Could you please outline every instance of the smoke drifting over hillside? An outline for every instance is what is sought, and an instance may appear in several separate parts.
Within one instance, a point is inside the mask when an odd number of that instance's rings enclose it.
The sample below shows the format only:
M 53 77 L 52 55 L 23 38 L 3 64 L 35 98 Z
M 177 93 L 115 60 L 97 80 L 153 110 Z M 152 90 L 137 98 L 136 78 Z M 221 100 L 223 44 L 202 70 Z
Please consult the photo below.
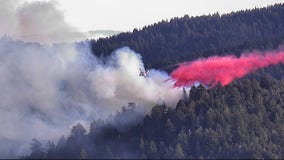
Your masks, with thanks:
M 62 42 L 72 42 L 75 40 L 84 40 L 87 36 L 79 32 L 76 29 L 65 22 L 63 12 L 58 9 L 55 1 L 39 2 L 25 2 L 18 0 L 0 0 L 0 42 L 0 119 L 0 158 L 11 157 L 17 155 L 24 155 L 29 149 L 29 144 L 32 138 L 36 138 L 40 140 L 57 139 L 62 135 L 69 132 L 69 128 L 79 121 L 84 124 L 88 124 L 95 119 L 101 118 L 104 119 L 118 111 L 130 102 L 135 102 L 137 111 L 144 113 L 149 112 L 151 106 L 164 101 L 169 105 L 174 105 L 180 96 L 181 92 L 177 89 L 173 89 L 171 83 L 163 83 L 164 79 L 169 78 L 166 73 L 153 70 L 150 71 L 148 77 L 143 77 L 139 76 L 139 68 L 144 69 L 142 57 L 127 47 L 116 50 L 107 60 L 103 62 L 90 53 L 88 44 L 64 44 L 58 45 L 53 43 Z M 37 42 L 51 45 L 49 46 L 44 46 L 37 43 L 25 43 L 16 39 L 22 40 L 28 42 Z
M 126 47 L 117 50 L 104 62 L 90 54 L 88 44 L 73 46 L 75 45 L 54 45 L 51 47 L 14 41 L 3 37 L 0 41 L 0 85 L 1 89 L 0 94 L 0 157 L 12 156 L 9 154 L 19 155 L 23 155 L 23 149 L 28 149 L 30 143 L 32 138 L 38 138 L 39 140 L 56 139 L 63 134 L 69 132 L 67 128 L 78 121 L 89 122 L 98 118 L 106 118 L 110 113 L 114 113 L 130 102 L 135 102 L 137 110 L 143 113 L 148 112 L 151 106 L 165 100 L 166 104 L 173 106 L 181 95 L 181 90 L 172 88 L 172 84 L 162 82 L 169 77 L 166 73 L 153 70 L 150 70 L 148 77 L 139 76 L 139 68 L 144 68 L 141 56 L 130 49 Z
M 266 52 L 264 53 L 256 52 L 245 54 L 238 58 L 234 56 L 226 56 L 222 57 L 216 56 L 210 57 L 206 59 L 201 59 L 185 64 L 180 65 L 178 68 L 171 73 L 172 78 L 175 82 L 174 85 L 178 87 L 183 86 L 190 86 L 197 82 L 201 83 L 208 86 L 213 87 L 219 83 L 223 86 L 227 85 L 233 81 L 238 78 L 244 77 L 244 76 L 261 68 L 266 67 L 270 65 L 275 65 L 279 63 L 284 63 L 284 51 L 273 51 L 271 52 Z
M 63 12 L 57 8 L 57 3 L 54 1 L 40 2 L 25 2 L 18 0 L 0 0 L 0 35 L 8 35 L 16 39 L 20 39 L 26 41 L 45 43 L 49 44 L 59 42 L 72 42 L 75 40 L 83 40 L 88 36 L 84 34 L 77 31 L 78 30 L 67 23 L 64 18 Z

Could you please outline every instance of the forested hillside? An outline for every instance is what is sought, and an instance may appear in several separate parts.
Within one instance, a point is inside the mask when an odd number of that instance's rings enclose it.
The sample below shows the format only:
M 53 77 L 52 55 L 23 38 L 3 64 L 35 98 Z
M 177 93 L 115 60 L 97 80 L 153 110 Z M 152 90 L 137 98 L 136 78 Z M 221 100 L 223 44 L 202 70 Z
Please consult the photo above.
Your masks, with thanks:
M 109 38 L 90 41 L 92 42 L 92 51 L 99 56 L 104 56 L 108 55 L 117 48 L 124 46 L 128 46 L 141 54 L 147 67 L 156 68 L 164 67 L 168 65 L 191 60 L 201 57 L 206 57 L 213 55 L 234 54 L 238 55 L 242 52 L 257 49 L 263 50 L 276 48 L 283 43 L 284 35 L 284 23 L 283 19 L 284 15 L 284 4 L 279 4 L 265 8 L 243 11 L 222 15 L 216 14 L 207 16 L 191 17 L 187 16 L 187 15 L 182 18 L 174 18 L 168 21 L 163 21 L 156 24 L 145 27 L 143 29 L 139 30 L 134 29 L 134 32 L 123 33 Z
M 274 66 L 260 70 L 242 79 L 237 80 L 225 87 L 218 86 L 212 89 L 208 89 L 202 86 L 193 86 L 188 94 L 185 90 L 183 96 L 176 106 L 158 105 L 153 107 L 150 114 L 142 117 L 141 122 L 123 126 L 119 125 L 123 117 L 137 114 L 137 118 L 142 116 L 135 111 L 135 107 L 125 107 L 110 120 L 96 120 L 91 123 L 89 132 L 80 124 L 73 126 L 70 134 L 67 138 L 62 137 L 57 144 L 50 142 L 45 146 L 35 139 L 31 143 L 31 154 L 22 158 L 277 158 L 284 159 L 284 70 L 283 64 Z M 284 3 L 265 8 L 243 11 L 222 15 L 216 14 L 208 16 L 176 18 L 158 23 L 130 33 L 124 33 L 108 38 L 91 41 L 93 54 L 103 57 L 109 55 L 114 49 L 124 46 L 129 46 L 141 54 L 147 67 L 162 68 L 169 65 L 202 57 L 207 57 L 211 55 L 217 55 L 232 54 L 239 55 L 244 52 L 256 49 L 261 50 L 277 49 L 284 41 Z
M 66 139 L 62 137 L 56 146 L 50 141 L 45 149 L 36 139 L 31 145 L 33 151 L 28 158 L 138 158 L 283 158 L 284 140 L 284 107 L 284 80 L 277 82 L 267 77 L 263 77 L 260 82 L 253 79 L 243 79 L 223 88 L 219 87 L 209 90 L 201 86 L 193 87 L 188 95 L 179 101 L 175 109 L 165 105 L 155 106 L 153 107 L 150 115 L 145 116 L 142 122 L 136 125 L 129 127 L 128 130 L 122 130 L 111 122 L 101 120 L 97 120 L 91 123 L 90 132 L 86 134 L 86 130 L 80 123 L 72 128 L 70 136 Z M 137 113 L 132 108 L 125 109 L 118 113 L 114 119 L 115 122 L 119 122 L 119 119 Z

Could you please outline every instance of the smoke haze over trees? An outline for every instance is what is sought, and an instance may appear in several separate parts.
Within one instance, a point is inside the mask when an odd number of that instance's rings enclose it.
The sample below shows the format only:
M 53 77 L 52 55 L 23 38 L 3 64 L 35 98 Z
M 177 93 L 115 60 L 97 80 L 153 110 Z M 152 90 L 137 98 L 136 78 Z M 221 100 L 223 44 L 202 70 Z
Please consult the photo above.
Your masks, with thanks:
M 138 113 L 132 102 L 115 114 L 107 119 L 96 119 L 87 127 L 79 123 L 73 126 L 68 136 L 62 137 L 57 143 L 50 141 L 46 145 L 35 139 L 31 141 L 31 153 L 24 158 L 279 158 L 283 159 L 284 145 L 284 64 L 261 69 L 256 72 L 241 79 L 236 80 L 224 87 L 217 85 L 213 90 L 202 86 L 193 86 L 188 93 L 185 88 L 179 102 L 175 105 L 161 104 L 153 106 L 150 113 L 145 116 Z M 91 41 L 93 53 L 102 58 L 106 57 L 115 49 L 122 46 L 129 46 L 140 53 L 147 67 L 162 68 L 166 66 L 203 57 L 232 54 L 238 56 L 243 53 L 255 50 L 261 51 L 278 49 L 283 51 L 284 31 L 284 4 L 278 4 L 267 8 L 257 9 L 222 15 L 216 14 L 208 16 L 176 18 L 158 23 L 130 33 L 124 33 L 108 38 Z M 132 123 L 125 123 L 125 118 L 131 115 L 138 116 L 141 121 L 136 121 Z
M 95 119 L 105 119 L 120 110 L 123 105 L 127 105 L 130 102 L 135 102 L 137 111 L 141 114 L 149 113 L 153 105 L 163 103 L 174 105 L 182 94 L 180 88 L 173 88 L 171 83 L 164 83 L 165 79 L 169 78 L 168 73 L 154 70 L 150 70 L 147 77 L 143 77 L 139 76 L 139 69 L 144 69 L 142 57 L 127 47 L 121 48 L 113 52 L 111 56 L 103 60 L 96 57 L 89 52 L 89 47 L 88 43 L 65 44 L 55 44 L 50 47 L 36 43 L 28 43 L 13 40 L 7 37 L 4 37 L 0 39 L 0 85 L 1 89 L 0 96 L 0 158 L 5 158 L 17 155 L 27 153 L 28 147 L 28 143 L 32 138 L 36 138 L 40 141 L 46 141 L 49 139 L 56 141 L 62 135 L 67 132 L 69 127 L 79 122 L 87 126 L 87 124 Z M 123 123 L 136 122 L 139 116 L 132 116 L 124 117 Z
M 252 74 L 233 81 L 225 87 L 218 85 L 213 89 L 197 85 L 190 88 L 174 88 L 168 73 L 178 64 L 200 58 L 229 55 L 239 56 L 251 52 L 268 52 L 275 50 L 284 51 L 284 4 L 277 4 L 266 8 L 241 11 L 223 15 L 216 14 L 205 16 L 175 18 L 147 26 L 140 30 L 134 29 L 133 32 L 123 33 L 105 39 L 89 40 L 67 44 L 52 44 L 55 43 L 85 39 L 86 35 L 79 32 L 73 27 L 66 23 L 62 11 L 57 8 L 55 1 L 21 3 L 17 0 L 0 0 L 0 38 L 0 140 L 0 158 L 7 158 L 23 155 L 23 158 L 280 158 L 284 159 L 284 65 L 280 64 L 259 70 Z M 139 76 L 139 72 L 147 69 L 151 69 L 146 76 Z
M 27 158 L 81 158 L 85 157 L 90 158 L 283 158 L 283 146 L 284 142 L 283 125 L 283 114 L 284 80 L 280 81 L 276 81 L 265 75 L 260 81 L 246 78 L 231 84 L 223 88 L 220 86 L 213 89 L 209 90 L 201 86 L 191 88 L 189 96 L 188 95 L 179 101 L 175 109 L 164 105 L 158 105 L 153 107 L 150 114 L 144 117 L 141 123 L 134 125 L 123 131 L 111 122 L 100 120 L 93 121 L 90 126 L 90 132 L 86 134 L 86 129 L 80 124 L 75 125 L 67 139 L 62 139 L 57 145 L 53 145 L 44 150 L 32 149 L 32 154 Z M 119 123 L 119 119 L 136 113 L 132 108 L 125 108 L 113 118 Z

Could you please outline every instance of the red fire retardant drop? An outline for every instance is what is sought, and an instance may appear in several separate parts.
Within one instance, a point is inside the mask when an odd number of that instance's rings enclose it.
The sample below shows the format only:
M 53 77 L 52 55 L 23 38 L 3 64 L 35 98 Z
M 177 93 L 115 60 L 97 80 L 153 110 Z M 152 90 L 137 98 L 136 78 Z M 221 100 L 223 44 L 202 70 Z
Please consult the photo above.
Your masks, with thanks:
M 181 65 L 175 70 L 171 74 L 171 79 L 175 81 L 174 86 L 177 87 L 186 86 L 190 86 L 197 82 L 201 83 L 208 86 L 212 88 L 219 83 L 223 86 L 227 85 L 233 81 L 237 78 L 240 78 L 244 76 L 261 68 L 266 67 L 270 65 L 275 65 L 279 63 L 284 63 L 284 51 L 276 51 L 272 52 L 260 53 L 256 52 L 249 54 L 242 55 L 241 57 L 230 56 L 226 56 L 222 57 L 216 56 L 210 57 L 206 59 L 199 59 L 195 61 Z

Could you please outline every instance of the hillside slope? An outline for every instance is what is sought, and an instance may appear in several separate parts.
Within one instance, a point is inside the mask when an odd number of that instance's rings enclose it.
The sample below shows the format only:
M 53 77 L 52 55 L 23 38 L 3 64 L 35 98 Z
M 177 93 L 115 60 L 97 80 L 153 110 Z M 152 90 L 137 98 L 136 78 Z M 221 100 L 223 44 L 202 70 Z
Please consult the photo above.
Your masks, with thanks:
M 201 57 L 207 57 L 211 55 L 234 54 L 238 55 L 242 52 L 254 49 L 260 49 L 260 50 L 277 48 L 284 41 L 284 23 L 283 19 L 284 15 L 284 4 L 279 4 L 265 8 L 234 12 L 229 14 L 221 15 L 217 13 L 212 15 L 206 16 L 193 17 L 185 16 L 181 18 L 174 18 L 169 21 L 164 21 L 142 28 L 144 29 L 138 30 L 134 29 L 133 32 L 123 33 L 109 38 L 96 40 L 91 41 L 93 53 L 99 56 L 107 56 L 115 49 L 124 46 L 128 46 L 141 54 L 147 67 L 154 68 L 164 67 L 168 65 L 191 60 Z
M 202 86 L 192 87 L 189 94 L 185 92 L 176 106 L 158 105 L 153 107 L 150 113 L 144 117 L 141 123 L 121 126 L 124 117 L 137 114 L 134 108 L 124 108 L 109 120 L 95 120 L 90 125 L 89 132 L 80 124 L 74 125 L 69 136 L 61 139 L 56 145 L 50 142 L 44 148 L 38 140 L 33 140 L 31 154 L 24 158 L 145 158 L 264 158 L 284 159 L 284 81 L 283 77 L 284 73 L 283 64 L 272 67 L 262 69 L 251 75 L 237 80 L 225 87 L 218 86 L 213 89 L 207 89 Z M 209 16 L 175 18 L 169 21 L 165 21 L 128 33 L 124 33 L 108 38 L 91 41 L 93 53 L 101 57 L 109 55 L 111 51 L 122 46 L 129 46 L 142 54 L 144 61 L 148 67 L 160 68 L 168 65 L 191 60 L 201 57 L 207 57 L 211 55 L 238 54 L 255 49 L 261 50 L 276 49 L 284 42 L 284 3 L 265 8 L 243 11 L 220 16 L 216 14 Z

